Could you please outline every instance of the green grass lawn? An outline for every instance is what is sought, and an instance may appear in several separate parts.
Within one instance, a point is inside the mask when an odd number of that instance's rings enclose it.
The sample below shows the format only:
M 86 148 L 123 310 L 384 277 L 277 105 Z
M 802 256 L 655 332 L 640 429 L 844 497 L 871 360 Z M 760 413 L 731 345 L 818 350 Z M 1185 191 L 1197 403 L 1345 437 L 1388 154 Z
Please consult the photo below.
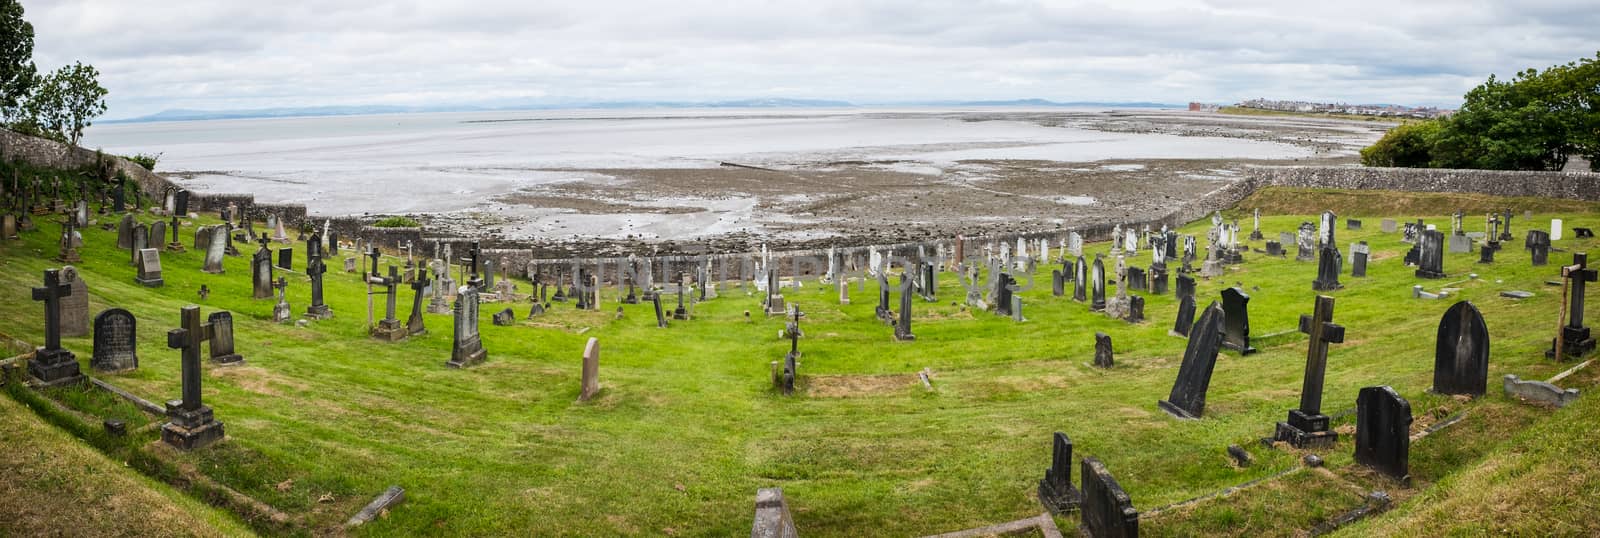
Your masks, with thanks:
M 1225 287 L 1240 284 L 1251 296 L 1251 327 L 1262 352 L 1244 358 L 1224 351 L 1214 374 L 1203 421 L 1178 422 L 1156 408 L 1172 386 L 1186 341 L 1167 334 L 1177 307 L 1172 295 L 1147 295 L 1147 322 L 1135 325 L 1089 312 L 1085 304 L 1050 296 L 1049 265 L 1041 265 L 1025 298 L 1026 323 L 953 305 L 965 294 L 952 273 L 940 275 L 939 303 L 914 302 L 916 342 L 900 343 L 873 315 L 876 287 L 852 288 L 853 305 L 839 306 L 835 289 L 812 282 L 786 296 L 805 311 L 801 390 L 789 398 L 769 390 L 769 365 L 788 351 L 780 319 L 764 319 L 749 287 L 721 286 L 721 297 L 697 306 L 697 319 L 657 329 L 649 304 L 618 306 L 616 289 L 607 290 L 600 312 L 580 312 L 561 302 L 544 317 L 512 327 L 493 327 L 489 317 L 505 305 L 483 304 L 482 327 L 488 362 L 471 370 L 450 370 L 450 317 L 428 314 L 429 334 L 390 344 L 366 337 L 364 284 L 330 260 L 326 296 L 337 315 L 304 328 L 270 323 L 273 300 L 250 300 L 248 256 L 226 259 L 226 275 L 201 273 L 201 252 L 163 253 L 165 288 L 140 288 L 113 231 L 86 230 L 81 270 L 91 290 L 91 312 L 122 306 L 139 316 L 140 369 L 105 379 L 155 402 L 179 397 L 179 355 L 163 339 L 185 304 L 233 312 L 243 367 L 206 367 L 205 399 L 228 429 L 229 442 L 182 455 L 154 446 L 153 432 L 112 440 L 83 424 L 78 433 L 148 473 L 178 483 L 186 470 L 200 473 L 290 516 L 274 522 L 200 485 L 192 493 L 236 510 L 259 531 L 290 534 L 330 532 L 387 485 L 406 487 L 407 501 L 358 533 L 374 535 L 727 535 L 748 533 L 757 488 L 782 486 L 803 536 L 915 535 L 945 532 L 1038 515 L 1035 487 L 1049 463 L 1052 431 L 1068 433 L 1079 456 L 1098 456 L 1145 511 L 1295 468 L 1300 457 L 1258 444 L 1298 401 L 1306 345 L 1296 320 L 1313 307 L 1316 264 L 1250 254 L 1222 278 L 1198 284 L 1201 309 Z M 1438 511 L 1422 506 L 1497 478 L 1480 467 L 1499 461 L 1528 465 L 1530 437 L 1573 433 L 1552 421 L 1594 421 L 1591 405 L 1555 412 L 1510 401 L 1498 389 L 1503 373 L 1541 380 L 1568 367 L 1542 358 L 1554 330 L 1561 290 L 1543 285 L 1572 254 L 1552 252 L 1550 267 L 1531 267 L 1520 240 L 1529 223 L 1518 215 L 1517 236 L 1491 265 L 1477 265 L 1477 254 L 1447 254 L 1445 281 L 1418 280 L 1400 261 L 1407 246 L 1370 216 L 1363 231 L 1337 231 L 1342 251 L 1359 239 L 1373 245 L 1368 278 L 1343 277 L 1334 319 L 1347 328 L 1347 342 L 1331 347 L 1324 403 L 1328 415 L 1353 407 L 1359 387 L 1389 384 L 1411 401 L 1419 427 L 1464 410 L 1467 420 L 1413 444 L 1413 488 L 1400 488 L 1351 464 L 1352 437 L 1322 452 L 1329 469 L 1298 471 L 1235 495 L 1162 512 L 1141 522 L 1150 535 L 1289 535 L 1359 505 L 1366 490 L 1389 489 L 1402 507 L 1383 518 L 1429 527 Z M 1435 327 L 1450 301 L 1412 300 L 1410 286 L 1460 281 L 1458 294 L 1484 311 L 1493 340 L 1488 397 L 1469 402 L 1430 394 Z M 53 262 L 55 225 L 0 244 L 1 333 L 42 342 L 41 304 L 23 299 Z M 1574 240 L 1571 226 L 1600 227 L 1600 205 L 1554 202 L 1560 214 L 1541 211 L 1538 200 L 1499 200 L 1536 211 L 1535 224 L 1565 217 L 1569 230 L 1558 249 L 1593 250 L 1595 240 Z M 1300 214 L 1262 217 L 1268 239 L 1314 218 L 1318 199 L 1347 204 L 1341 193 L 1270 190 L 1261 195 L 1296 200 Z M 583 344 L 591 336 L 601 339 L 601 396 L 577 404 Z M 1600 503 L 1591 496 L 1552 505 L 1543 516 L 1594 530 L 1589 515 Z M 1113 336 L 1117 366 L 1109 371 L 1090 367 L 1096 330 Z M 94 417 L 115 411 L 115 406 L 67 391 L 48 394 Z M 1449 198 L 1412 205 L 1448 233 Z M 297 315 L 308 305 L 309 285 L 293 275 L 288 295 Z M 1236 468 L 1224 451 L 1232 443 L 1252 451 L 1255 465 Z M 87 366 L 91 338 L 64 340 Z M 1496 296 L 1507 288 L 1534 291 L 1537 297 L 1519 302 Z M 933 370 L 935 390 L 926 392 L 913 374 L 925 367 Z M 1566 382 L 1587 389 L 1596 378 L 1584 373 Z M 1600 472 L 1584 471 L 1577 483 L 1600 484 Z M 202 303 L 195 292 L 203 283 L 213 291 Z M 1181 232 L 1205 235 L 1198 221 Z

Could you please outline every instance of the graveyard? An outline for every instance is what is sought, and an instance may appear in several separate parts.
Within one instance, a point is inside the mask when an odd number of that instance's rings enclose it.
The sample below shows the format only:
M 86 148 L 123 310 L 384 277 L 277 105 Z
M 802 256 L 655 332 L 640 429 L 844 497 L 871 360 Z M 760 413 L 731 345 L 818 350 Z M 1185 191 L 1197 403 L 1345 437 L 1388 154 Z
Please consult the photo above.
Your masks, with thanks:
M 40 452 L 7 465 L 60 467 L 57 480 L 12 481 L 13 498 L 128 495 L 162 517 L 42 518 L 25 535 L 67 524 L 71 535 L 115 525 L 131 534 L 163 534 L 179 527 L 201 535 L 739 535 L 751 529 L 759 489 L 780 488 L 787 519 L 800 536 L 932 536 L 1048 515 L 1035 536 L 1086 525 L 1103 534 L 1278 536 L 1331 532 L 1346 536 L 1438 534 L 1495 529 L 1513 535 L 1594 535 L 1600 446 L 1593 389 L 1600 375 L 1577 335 L 1547 359 L 1573 313 L 1566 304 L 1592 266 L 1562 270 L 1600 243 L 1576 230 L 1600 227 L 1600 203 L 1560 199 L 1267 187 L 1228 209 L 1164 233 L 1128 229 L 1127 267 L 1143 270 L 1152 263 L 1151 239 L 1197 238 L 1193 263 L 1166 256 L 1162 284 L 1119 285 L 1115 266 L 1126 239 L 1087 241 L 1079 258 L 1051 239 L 1048 254 L 1030 264 L 1007 243 L 965 238 L 961 270 L 982 273 L 970 290 L 954 263 L 938 263 L 928 290 L 919 265 L 891 256 L 881 280 L 863 267 L 836 277 L 768 273 L 782 299 L 751 279 L 717 281 L 714 298 L 658 282 L 660 304 L 624 301 L 628 286 L 606 281 L 530 316 L 532 281 L 511 271 L 522 297 L 506 302 L 467 287 L 451 312 L 425 309 L 427 284 L 401 274 L 407 255 L 390 250 L 371 257 L 351 238 L 337 250 L 293 236 L 234 242 L 236 217 L 203 210 L 177 217 L 133 210 L 133 222 L 170 227 L 119 249 L 119 212 L 94 213 L 60 239 L 71 212 L 27 209 L 35 228 L 0 241 L 0 329 L 9 344 L 0 410 L 9 447 Z M 44 314 L 59 309 L 121 325 L 122 345 L 100 344 L 86 327 L 51 327 Z M 1579 391 L 1552 404 L 1505 388 L 1507 375 Z M 394 485 L 404 498 L 354 526 L 348 521 Z M 443 274 L 461 286 L 479 271 L 453 262 Z M 999 271 L 1016 282 L 975 303 Z M 1497 253 L 1465 238 L 1469 232 L 1500 239 Z M 462 322 L 478 326 L 472 347 L 456 338 Z M 1182 305 L 1180 279 L 1192 279 L 1192 304 Z M 1074 274 L 1056 294 L 1052 273 Z M 200 226 L 223 230 L 195 244 Z M 1467 251 L 1446 248 L 1444 241 L 1470 241 Z M 1076 291 L 1097 273 L 1105 283 Z M 65 501 L 52 511 L 86 510 Z

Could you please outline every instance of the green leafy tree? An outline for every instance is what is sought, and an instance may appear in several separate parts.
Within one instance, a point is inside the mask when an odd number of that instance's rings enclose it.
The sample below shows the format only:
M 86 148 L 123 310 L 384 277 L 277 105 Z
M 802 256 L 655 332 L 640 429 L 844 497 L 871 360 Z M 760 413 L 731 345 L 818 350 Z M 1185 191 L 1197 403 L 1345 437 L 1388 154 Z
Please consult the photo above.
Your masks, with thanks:
M 1417 123 L 1404 124 L 1391 129 L 1378 142 L 1360 151 L 1363 165 L 1378 167 L 1411 167 L 1416 168 L 1429 167 L 1432 162 L 1432 150 L 1442 129 L 1442 123 L 1438 121 L 1426 121 Z
M 92 124 L 92 119 L 104 113 L 107 107 L 104 98 L 108 91 L 97 82 L 98 72 L 94 67 L 78 62 L 62 67 L 43 78 L 25 106 L 29 118 L 40 130 L 66 142 L 76 145 L 80 139 L 84 129 Z
M 34 30 L 31 24 L 23 19 L 23 8 L 18 0 L 0 0 L 0 115 L 9 121 L 17 119 L 21 105 L 34 86 L 37 78 L 36 68 L 32 61 L 34 42 Z

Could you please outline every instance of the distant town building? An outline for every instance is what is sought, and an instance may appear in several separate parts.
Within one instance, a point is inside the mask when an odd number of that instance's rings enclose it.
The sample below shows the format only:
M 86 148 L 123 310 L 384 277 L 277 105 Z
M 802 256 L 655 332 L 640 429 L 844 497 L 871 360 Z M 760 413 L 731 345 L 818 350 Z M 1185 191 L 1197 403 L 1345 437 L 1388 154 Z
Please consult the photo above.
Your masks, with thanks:
M 1265 110 L 1307 113 L 1316 113 L 1362 115 L 1386 117 L 1432 119 L 1447 116 L 1455 111 L 1449 109 L 1443 109 L 1432 107 L 1410 107 L 1398 105 L 1353 105 L 1341 103 L 1332 104 L 1282 100 L 1253 99 L 1237 103 L 1237 107 Z
M 1188 111 L 1195 112 L 1216 112 L 1220 107 L 1220 105 L 1211 104 L 1196 102 L 1190 102 L 1188 106 Z

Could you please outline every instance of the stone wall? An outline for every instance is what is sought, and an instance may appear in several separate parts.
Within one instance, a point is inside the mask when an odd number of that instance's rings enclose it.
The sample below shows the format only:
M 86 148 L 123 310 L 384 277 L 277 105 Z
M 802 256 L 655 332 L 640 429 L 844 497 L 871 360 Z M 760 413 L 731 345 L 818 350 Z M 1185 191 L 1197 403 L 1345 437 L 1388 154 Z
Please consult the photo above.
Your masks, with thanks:
M 1555 198 L 1592 201 L 1600 200 L 1600 173 L 1582 172 L 1540 172 L 1434 169 L 1347 167 L 1264 167 L 1252 168 L 1246 175 L 1264 184 L 1281 186 L 1362 190 L 1386 190 L 1420 192 L 1451 192 L 1506 196 Z

